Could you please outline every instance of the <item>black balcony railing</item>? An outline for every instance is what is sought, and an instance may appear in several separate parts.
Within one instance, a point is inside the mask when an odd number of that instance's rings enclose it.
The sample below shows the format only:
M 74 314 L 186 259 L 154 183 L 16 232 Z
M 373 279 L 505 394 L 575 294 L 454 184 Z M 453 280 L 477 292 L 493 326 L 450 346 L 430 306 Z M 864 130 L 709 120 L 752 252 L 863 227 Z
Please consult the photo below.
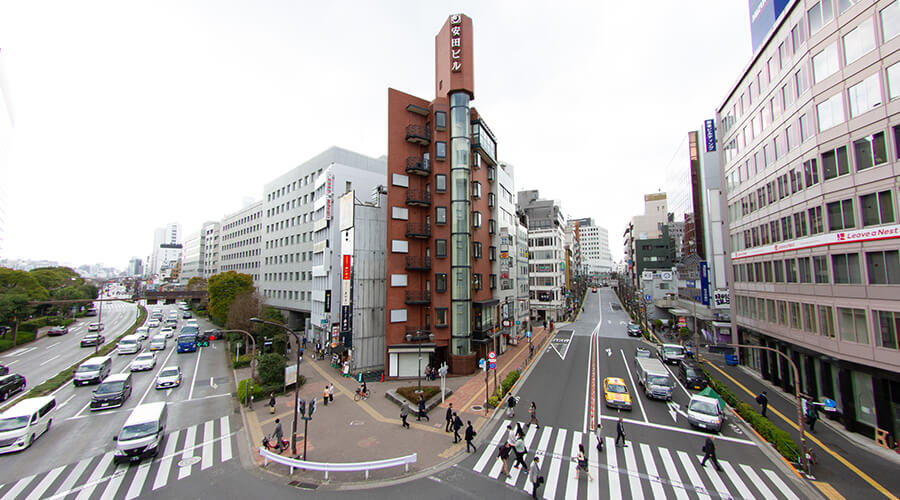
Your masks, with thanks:
M 426 223 L 407 223 L 406 232 L 406 238 L 429 238 L 431 234 L 430 228 L 431 230 L 430 224 Z
M 413 256 L 406 256 L 406 270 L 431 270 L 431 257 Z
M 414 337 L 421 336 L 426 336 L 431 332 L 431 328 L 428 324 L 423 326 L 412 326 L 406 328 L 406 334 Z
M 424 146 L 427 146 L 430 142 L 430 131 L 428 126 L 418 125 L 408 125 L 406 128 L 406 140 L 410 142 Z
M 425 176 L 431 174 L 431 167 L 430 162 L 426 159 L 412 156 L 407 158 L 406 163 L 406 173 Z
M 431 304 L 431 291 L 406 291 L 405 303 L 409 305 L 414 304 Z
M 407 205 L 422 206 L 431 206 L 431 192 L 423 190 L 408 189 L 406 196 L 406 201 Z

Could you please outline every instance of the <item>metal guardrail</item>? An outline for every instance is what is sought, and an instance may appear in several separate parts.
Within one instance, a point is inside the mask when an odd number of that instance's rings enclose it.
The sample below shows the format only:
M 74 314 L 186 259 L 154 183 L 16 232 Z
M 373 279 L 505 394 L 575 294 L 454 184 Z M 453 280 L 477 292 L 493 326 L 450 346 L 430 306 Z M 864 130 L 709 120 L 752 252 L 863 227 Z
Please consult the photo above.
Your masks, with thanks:
M 399 466 L 403 465 L 407 473 L 409 464 L 417 462 L 417 454 L 388 459 L 377 461 L 350 463 L 334 463 L 316 462 L 299 460 L 283 456 L 269 451 L 264 448 L 259 448 L 259 455 L 264 458 L 264 464 L 267 464 L 269 460 L 289 467 L 292 476 L 294 468 L 306 470 L 324 471 L 326 481 L 328 478 L 328 473 L 332 471 L 340 472 L 359 471 L 365 471 L 365 477 L 368 481 L 369 470 L 381 469 Z

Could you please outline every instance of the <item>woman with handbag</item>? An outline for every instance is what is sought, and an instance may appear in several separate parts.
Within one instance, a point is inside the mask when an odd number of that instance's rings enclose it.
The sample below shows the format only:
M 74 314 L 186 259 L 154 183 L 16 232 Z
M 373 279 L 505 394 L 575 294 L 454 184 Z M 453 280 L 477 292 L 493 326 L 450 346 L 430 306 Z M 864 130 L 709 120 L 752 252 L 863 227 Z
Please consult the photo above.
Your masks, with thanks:
M 536 404 L 532 401 L 529 409 L 530 417 L 529 426 L 533 424 L 534 425 L 538 428 L 539 428 L 539 424 L 538 420 L 536 416 Z
M 577 462 L 576 475 L 576 480 L 579 476 L 579 471 L 583 471 L 588 477 L 589 481 L 593 480 L 588 468 L 588 462 L 586 457 L 584 448 L 583 444 L 579 444 L 579 451 L 577 456 L 572 459 Z

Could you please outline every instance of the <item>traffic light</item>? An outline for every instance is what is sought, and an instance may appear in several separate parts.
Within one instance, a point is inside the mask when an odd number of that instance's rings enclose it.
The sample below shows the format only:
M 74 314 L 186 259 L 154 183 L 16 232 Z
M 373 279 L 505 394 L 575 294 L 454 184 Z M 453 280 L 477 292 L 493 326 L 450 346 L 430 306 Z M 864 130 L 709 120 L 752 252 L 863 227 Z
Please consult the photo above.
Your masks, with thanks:
M 311 418 L 313 415 L 316 409 L 317 405 L 317 398 L 313 398 L 309 400 L 309 417 Z
M 305 401 L 301 399 L 301 400 L 298 401 L 298 409 L 301 416 L 305 416 L 306 412 L 306 401 Z

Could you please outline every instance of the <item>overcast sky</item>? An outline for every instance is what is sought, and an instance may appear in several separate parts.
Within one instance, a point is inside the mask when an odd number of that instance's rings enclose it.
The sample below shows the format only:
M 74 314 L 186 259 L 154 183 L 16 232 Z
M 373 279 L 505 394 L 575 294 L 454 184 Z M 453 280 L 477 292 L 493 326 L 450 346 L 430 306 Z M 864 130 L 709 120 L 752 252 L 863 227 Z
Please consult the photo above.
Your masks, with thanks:
M 498 138 L 498 157 L 516 167 L 516 190 L 540 188 L 541 196 L 560 200 L 567 217 L 592 217 L 609 231 L 613 259 L 621 260 L 624 224 L 643 209 L 643 194 L 666 189 L 667 180 L 687 175 L 687 133 L 711 118 L 751 56 L 747 0 L 528 2 L 518 0 L 461 2 L 340 1 L 70 1 L 0 0 L 0 41 L 15 114 L 15 128 L 7 182 L 7 229 L 2 256 L 125 266 L 130 257 L 150 254 L 154 228 L 179 221 L 186 234 L 241 207 L 244 197 L 261 198 L 263 184 L 335 144 L 376 158 L 387 153 L 387 87 L 431 99 L 434 92 L 434 37 L 450 13 L 463 12 L 474 19 L 475 106 Z

